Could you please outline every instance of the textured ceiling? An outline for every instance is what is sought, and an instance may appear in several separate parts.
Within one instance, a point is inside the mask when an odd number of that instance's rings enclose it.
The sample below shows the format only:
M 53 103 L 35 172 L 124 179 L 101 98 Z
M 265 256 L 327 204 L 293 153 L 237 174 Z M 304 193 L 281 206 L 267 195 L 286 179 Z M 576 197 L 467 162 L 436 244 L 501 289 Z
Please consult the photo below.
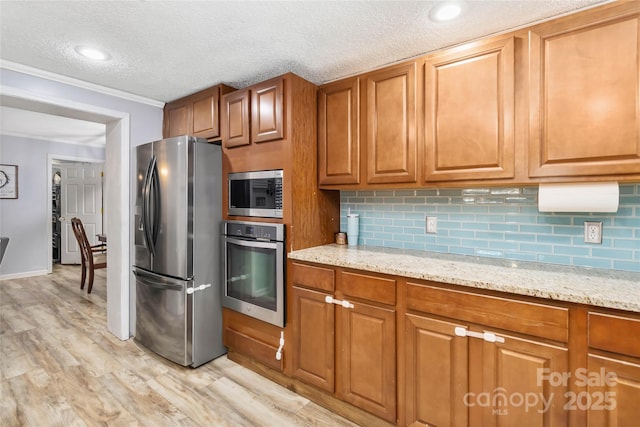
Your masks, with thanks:
M 434 23 L 427 18 L 436 1 L 85 1 L 4 1 L 0 3 L 0 58 L 163 102 L 167 102 L 220 83 L 239 88 L 291 71 L 317 84 L 337 79 L 486 35 L 518 27 L 604 2 L 600 0 L 513 0 L 509 1 L 467 0 L 465 14 L 458 20 L 448 23 Z M 73 49 L 80 44 L 96 45 L 110 52 L 112 60 L 100 63 L 79 59 Z

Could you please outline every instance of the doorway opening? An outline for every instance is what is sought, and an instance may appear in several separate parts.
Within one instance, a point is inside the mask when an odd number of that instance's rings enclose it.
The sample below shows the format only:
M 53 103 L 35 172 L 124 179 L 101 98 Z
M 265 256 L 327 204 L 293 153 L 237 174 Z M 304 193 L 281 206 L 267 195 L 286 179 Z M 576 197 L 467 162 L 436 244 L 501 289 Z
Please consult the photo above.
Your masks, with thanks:
M 3 105 L 34 111 L 101 123 L 106 126 L 105 168 L 109 180 L 105 186 L 105 204 L 114 215 L 106 215 L 110 250 L 107 254 L 107 329 L 120 339 L 129 339 L 133 333 L 130 319 L 131 307 L 134 301 L 132 297 L 130 266 L 131 262 L 130 249 L 132 242 L 130 231 L 131 224 L 130 199 L 130 117 L 128 113 L 95 106 L 45 94 L 40 94 L 17 88 L 3 86 L 0 98 Z M 51 234 L 51 221 L 48 221 L 46 240 Z
M 81 264 L 80 251 L 71 227 L 71 219 L 76 216 L 82 220 L 87 232 L 87 236 L 91 245 L 98 244 L 97 234 L 106 234 L 103 184 L 105 167 L 104 159 L 86 159 L 51 155 L 52 159 L 49 162 L 51 179 L 49 184 L 51 197 L 51 264 Z M 49 271 L 52 271 L 52 265 L 49 265 Z

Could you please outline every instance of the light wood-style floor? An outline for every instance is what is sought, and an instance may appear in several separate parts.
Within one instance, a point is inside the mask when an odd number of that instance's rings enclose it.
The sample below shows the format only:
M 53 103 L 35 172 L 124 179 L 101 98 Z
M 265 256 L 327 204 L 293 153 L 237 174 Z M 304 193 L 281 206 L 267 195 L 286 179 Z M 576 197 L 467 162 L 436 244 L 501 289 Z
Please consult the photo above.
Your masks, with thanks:
M 58 266 L 51 275 L 0 281 L 0 360 L 1 376 L 0 425 L 5 426 L 182 426 L 349 426 L 355 425 L 298 395 L 229 360 L 224 356 L 195 369 L 182 367 L 165 360 L 139 347 L 133 340 L 121 341 L 106 330 L 106 270 L 99 270 L 91 295 L 79 289 L 80 266 Z

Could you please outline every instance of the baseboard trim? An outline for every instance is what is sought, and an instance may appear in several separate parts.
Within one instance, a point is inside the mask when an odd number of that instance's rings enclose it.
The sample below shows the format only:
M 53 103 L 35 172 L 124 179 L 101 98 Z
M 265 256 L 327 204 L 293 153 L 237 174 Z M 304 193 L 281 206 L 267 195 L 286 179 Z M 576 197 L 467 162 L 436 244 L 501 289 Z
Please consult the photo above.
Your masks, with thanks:
M 0 274 L 0 281 L 15 279 L 31 277 L 45 275 L 50 273 L 46 270 L 36 270 L 36 271 L 17 273 L 4 275 Z

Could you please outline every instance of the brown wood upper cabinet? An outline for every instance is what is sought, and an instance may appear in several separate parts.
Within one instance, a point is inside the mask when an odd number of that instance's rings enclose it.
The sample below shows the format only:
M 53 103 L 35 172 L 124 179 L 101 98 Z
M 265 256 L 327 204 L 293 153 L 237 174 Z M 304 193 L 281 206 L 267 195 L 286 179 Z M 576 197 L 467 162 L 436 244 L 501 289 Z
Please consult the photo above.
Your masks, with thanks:
M 228 148 L 281 139 L 285 138 L 284 131 L 284 82 L 281 76 L 223 96 L 223 108 L 222 115 L 223 119 L 222 132 L 223 145 Z
M 363 104 L 365 111 L 362 124 L 366 134 L 367 184 L 391 183 L 410 183 L 417 182 L 417 146 L 416 123 L 417 108 L 416 103 L 416 62 L 394 66 L 370 73 L 364 77 Z
M 360 132 L 359 128 L 360 102 L 360 93 L 359 89 L 360 79 L 356 77 L 323 86 L 318 92 L 318 148 L 319 184 L 358 184 L 360 180 Z
M 270 141 L 284 138 L 284 127 L 283 78 L 276 78 L 261 83 L 253 87 L 251 94 L 251 141 L 256 143 Z
M 638 174 L 640 170 L 640 110 L 638 103 L 640 88 L 640 2 L 628 2 L 550 22 L 533 28 L 530 32 L 530 116 L 529 177 L 542 177 L 594 175 Z
M 512 178 L 514 174 L 514 123 L 515 47 L 514 36 L 475 45 L 472 49 L 428 57 L 425 62 L 425 160 L 425 181 L 446 181 L 494 178 Z
M 187 134 L 212 140 L 220 137 L 220 96 L 235 89 L 221 84 L 181 99 L 166 104 L 164 110 L 163 135 L 165 138 Z
M 223 100 L 222 104 L 223 114 L 222 138 L 224 146 L 228 148 L 250 144 L 250 117 L 249 115 L 250 93 L 248 89 L 242 89 L 223 96 Z

